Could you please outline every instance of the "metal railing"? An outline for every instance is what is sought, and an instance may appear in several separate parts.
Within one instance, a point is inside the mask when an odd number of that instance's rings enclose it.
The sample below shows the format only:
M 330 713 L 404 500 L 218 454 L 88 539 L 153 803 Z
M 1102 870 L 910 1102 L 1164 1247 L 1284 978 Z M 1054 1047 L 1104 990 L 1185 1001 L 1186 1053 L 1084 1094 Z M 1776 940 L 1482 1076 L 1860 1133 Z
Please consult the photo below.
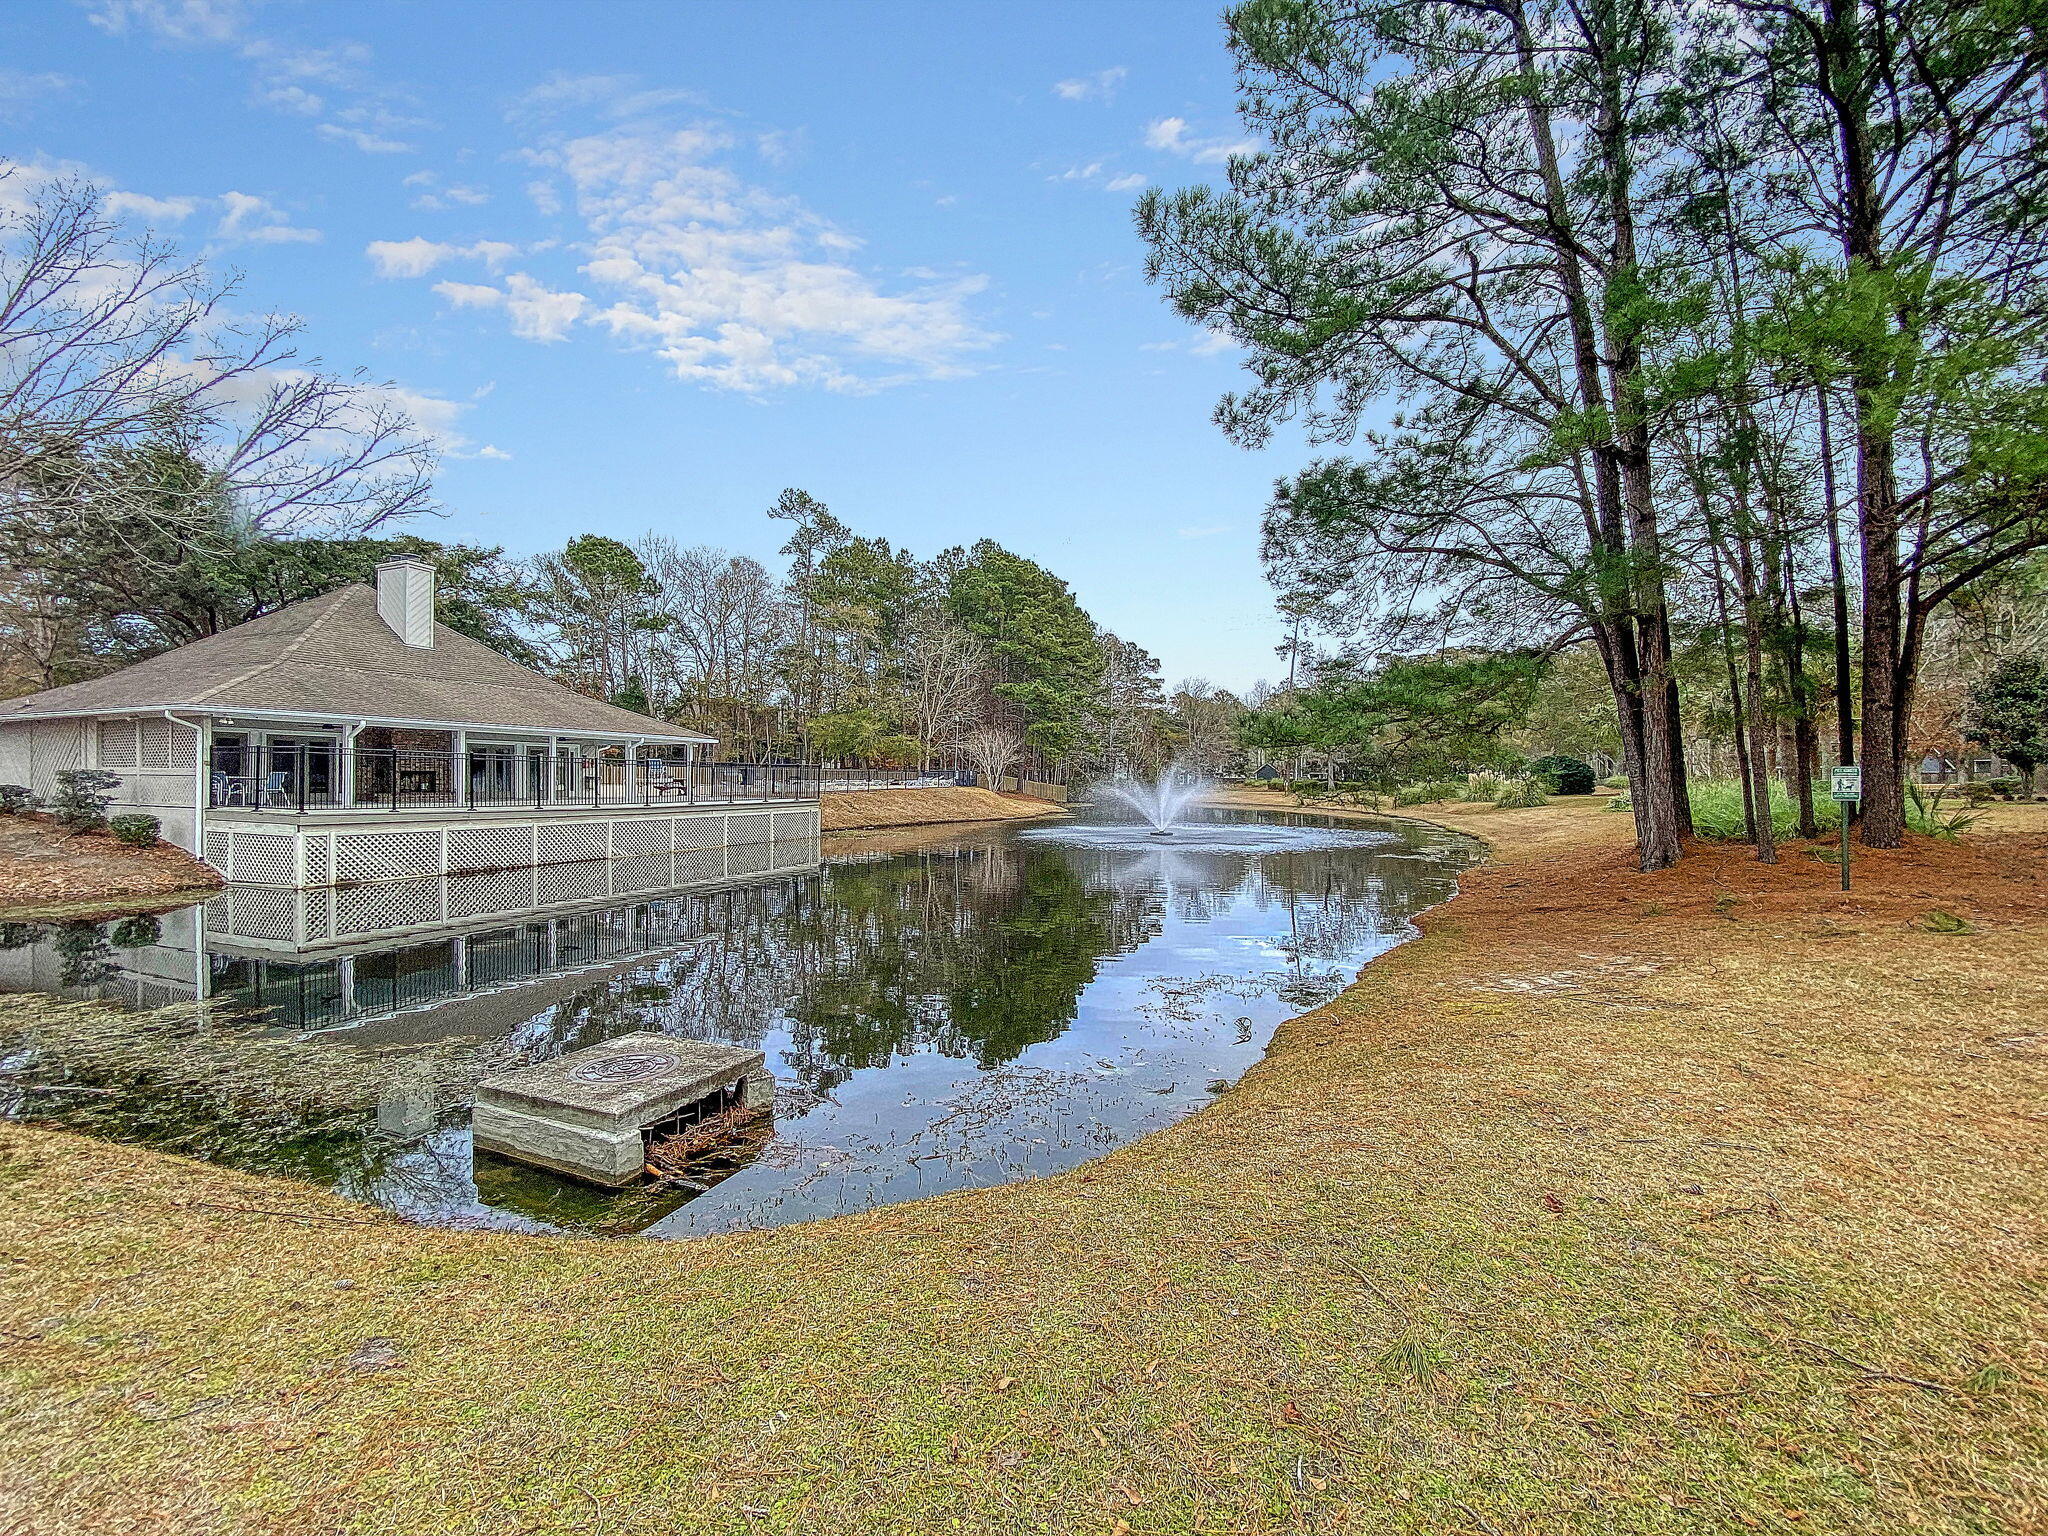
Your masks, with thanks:
M 972 770 L 896 768 L 846 768 L 803 765 L 800 770 L 817 791 L 918 787 L 970 787 L 977 783 L 977 776 Z
M 534 810 L 814 799 L 822 786 L 818 768 L 809 765 L 708 763 L 668 759 L 510 747 L 481 747 L 462 753 L 295 744 L 214 749 L 210 766 L 210 803 L 216 807 L 293 812 L 327 809 L 374 810 Z

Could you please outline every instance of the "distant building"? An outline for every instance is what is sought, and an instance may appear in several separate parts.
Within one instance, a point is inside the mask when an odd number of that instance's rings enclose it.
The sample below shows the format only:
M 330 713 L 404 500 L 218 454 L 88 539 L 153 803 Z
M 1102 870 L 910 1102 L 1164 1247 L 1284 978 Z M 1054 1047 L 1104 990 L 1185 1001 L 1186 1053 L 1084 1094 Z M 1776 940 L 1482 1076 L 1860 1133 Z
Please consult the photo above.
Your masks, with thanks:
M 241 883 L 310 888 L 761 844 L 817 834 L 816 786 L 795 769 L 714 765 L 715 739 L 581 695 L 436 622 L 432 565 L 402 557 L 379 564 L 374 585 L 350 584 L 96 679 L 0 702 L 0 778 L 49 797 L 61 769 L 97 766 L 121 775 L 116 805 L 158 816 L 165 836 Z

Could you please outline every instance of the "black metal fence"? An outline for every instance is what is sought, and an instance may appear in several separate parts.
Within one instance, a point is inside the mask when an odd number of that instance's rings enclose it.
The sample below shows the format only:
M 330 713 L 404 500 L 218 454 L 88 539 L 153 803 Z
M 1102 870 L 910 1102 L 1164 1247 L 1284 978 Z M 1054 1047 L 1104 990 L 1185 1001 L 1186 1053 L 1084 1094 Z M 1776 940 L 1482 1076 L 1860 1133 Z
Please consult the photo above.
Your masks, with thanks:
M 211 805 L 295 812 L 320 809 L 539 809 L 813 799 L 840 770 L 821 770 L 813 765 L 716 763 L 549 750 L 541 746 L 480 746 L 463 753 L 295 744 L 215 748 L 210 767 Z

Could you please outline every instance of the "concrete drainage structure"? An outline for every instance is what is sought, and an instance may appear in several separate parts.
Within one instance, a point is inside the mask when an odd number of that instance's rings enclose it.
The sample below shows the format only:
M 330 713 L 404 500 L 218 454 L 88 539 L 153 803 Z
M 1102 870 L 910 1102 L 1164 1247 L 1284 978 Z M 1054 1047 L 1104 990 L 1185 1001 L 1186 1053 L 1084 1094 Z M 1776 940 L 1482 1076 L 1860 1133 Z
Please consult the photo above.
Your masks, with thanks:
M 478 1084 L 472 1135 L 476 1148 L 613 1189 L 637 1181 L 644 1173 L 649 1132 L 683 1127 L 735 1105 L 772 1111 L 774 1086 L 763 1053 L 644 1032 L 623 1036 L 546 1062 L 485 1078 Z

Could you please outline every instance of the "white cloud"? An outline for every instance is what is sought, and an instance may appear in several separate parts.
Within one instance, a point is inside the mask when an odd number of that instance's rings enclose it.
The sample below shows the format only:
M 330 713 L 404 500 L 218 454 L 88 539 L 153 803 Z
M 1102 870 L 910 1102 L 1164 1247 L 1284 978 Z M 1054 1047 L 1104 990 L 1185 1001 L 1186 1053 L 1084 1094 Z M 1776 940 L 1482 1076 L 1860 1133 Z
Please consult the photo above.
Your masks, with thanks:
M 1238 344 L 1226 333 L 1205 327 L 1198 335 L 1184 341 L 1179 339 L 1141 343 L 1139 350 L 1153 352 L 1184 350 L 1196 356 L 1210 356 L 1234 349 Z
M 286 84 L 259 90 L 256 98 L 260 103 L 282 111 L 308 116 L 318 116 L 327 108 L 324 98 L 296 84 Z
M 118 37 L 131 30 L 151 32 L 168 41 L 188 43 L 219 43 L 233 39 L 244 23 L 249 8 L 241 0 L 99 0 L 87 6 L 88 19 L 100 29 Z
M 377 268 L 377 275 L 386 278 L 416 278 L 426 275 L 437 266 L 462 254 L 463 248 L 418 237 L 402 241 L 373 241 L 366 246 L 366 254 Z
M 520 247 L 506 242 L 483 240 L 467 245 L 438 242 L 417 236 L 403 241 L 373 241 L 366 246 L 365 253 L 377 269 L 377 275 L 384 278 L 418 278 L 426 275 L 442 264 L 459 259 L 480 260 L 494 273 L 520 252 Z
M 1235 155 L 1253 153 L 1258 147 L 1253 140 L 1222 137 L 1202 137 L 1191 134 L 1186 120 L 1176 115 L 1153 120 L 1145 129 L 1143 140 L 1148 148 L 1178 155 L 1198 163 L 1222 163 Z
M 69 92 L 77 82 L 68 77 L 54 72 L 30 73 L 0 67 L 0 118 L 11 118 L 23 115 L 43 101 Z
M 27 208 L 40 188 L 53 181 L 67 179 L 88 182 L 104 190 L 106 210 L 114 217 L 150 226 L 181 224 L 203 211 L 219 213 L 209 239 L 221 243 L 314 243 L 324 238 L 319 230 L 292 225 L 289 215 L 264 198 L 232 190 L 216 197 L 199 195 L 155 195 L 114 188 L 90 166 L 76 161 L 13 161 L 0 156 L 0 209 L 16 213 Z
M 696 93 L 680 89 L 646 89 L 635 75 L 575 74 L 559 72 L 512 100 L 506 115 L 515 122 L 545 120 L 570 112 L 594 112 L 616 121 L 642 117 L 679 105 L 705 105 L 704 99 Z
M 581 317 L 591 301 L 581 293 L 551 290 L 525 273 L 513 273 L 502 290 L 488 285 L 448 282 L 436 283 L 433 291 L 459 307 L 503 308 L 509 317 L 513 334 L 521 339 L 546 343 L 567 339 L 571 326 Z
M 137 193 L 115 191 L 107 196 L 107 210 L 119 217 L 134 218 L 151 225 L 179 223 L 188 218 L 199 208 L 201 199 L 191 197 L 170 197 L 160 198 Z
M 1115 66 L 1091 74 L 1059 81 L 1052 86 L 1054 94 L 1068 101 L 1105 100 L 1113 99 L 1119 85 L 1130 73 L 1125 66 Z
M 504 301 L 505 295 L 502 291 L 489 285 L 461 283 L 452 281 L 444 281 L 434 285 L 434 292 L 459 307 L 471 307 L 488 308 L 497 306 Z
M 315 132 L 331 141 L 347 143 L 366 153 L 383 154 L 408 153 L 415 147 L 408 143 L 384 137 L 359 128 L 330 122 L 317 124 Z
M 1112 193 L 1125 192 L 1144 186 L 1147 180 L 1144 175 L 1136 173 L 1112 173 L 1102 161 L 1097 161 L 1069 168 L 1057 176 L 1048 179 L 1072 182 L 1099 183 L 1102 191 Z
M 513 274 L 502 286 L 444 282 L 434 291 L 457 306 L 503 310 L 517 336 L 555 341 L 577 326 L 594 326 L 630 346 L 652 350 L 686 381 L 750 392 L 797 384 L 860 391 L 915 377 L 945 377 L 964 372 L 966 356 L 995 340 L 971 320 L 965 303 L 985 281 L 972 276 L 923 277 L 908 291 L 891 292 L 849 261 L 862 242 L 795 201 L 742 180 L 722 163 L 741 141 L 720 125 L 680 128 L 619 128 L 556 142 L 528 155 L 566 185 L 583 226 L 585 292 L 549 285 L 526 273 Z M 613 99 L 596 86 L 559 81 L 555 98 Z M 528 189 L 538 202 L 560 197 L 556 182 Z
M 451 207 L 472 207 L 484 205 L 490 201 L 490 193 L 483 188 L 457 183 L 442 185 L 437 174 L 431 171 L 421 170 L 405 176 L 402 185 L 424 189 L 411 203 L 412 208 L 425 211 L 441 211 Z
M 800 158 L 806 146 L 807 134 L 800 130 L 771 130 L 760 133 L 755 140 L 757 150 L 763 159 L 772 166 L 783 167 Z
M 407 153 L 413 146 L 395 135 L 409 128 L 431 126 L 420 119 L 392 110 L 389 93 L 368 77 L 371 49 L 350 40 L 312 47 L 255 32 L 250 25 L 255 7 L 249 0 L 84 0 L 91 23 L 114 36 L 138 35 L 162 45 L 225 48 L 249 65 L 251 99 L 261 106 L 311 119 L 320 137 L 374 154 Z
M 323 237 L 320 231 L 292 225 L 288 216 L 264 198 L 231 190 L 221 195 L 223 215 L 214 232 L 216 240 L 255 243 L 311 243 L 320 241 Z
M 431 440 L 439 453 L 453 459 L 509 460 L 513 455 L 490 444 L 477 444 L 461 429 L 460 421 L 472 407 L 472 402 L 450 400 L 445 397 L 388 383 L 376 392 L 392 405 L 404 411 Z

